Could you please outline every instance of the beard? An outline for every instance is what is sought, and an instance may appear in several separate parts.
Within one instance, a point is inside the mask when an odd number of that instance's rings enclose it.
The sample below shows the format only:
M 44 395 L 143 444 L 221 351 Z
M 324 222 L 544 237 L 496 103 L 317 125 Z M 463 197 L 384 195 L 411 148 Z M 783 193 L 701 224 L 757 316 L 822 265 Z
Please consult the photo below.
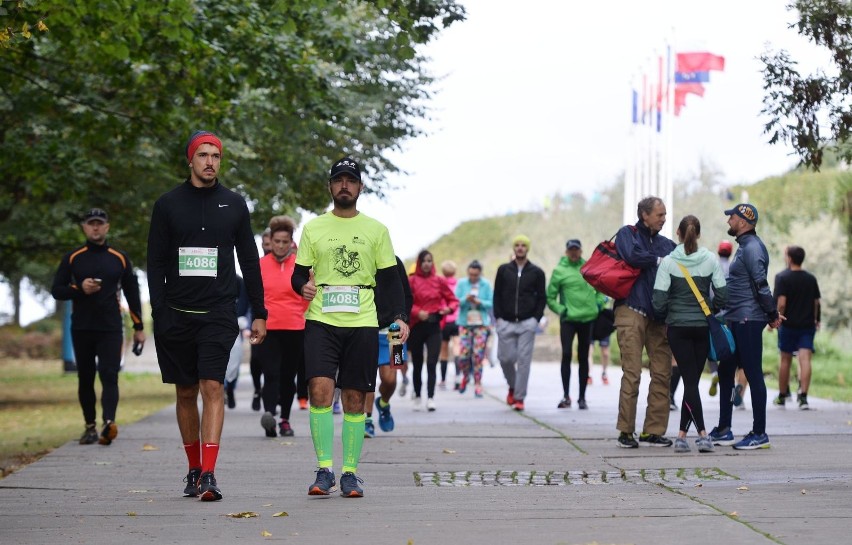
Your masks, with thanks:
M 728 235 L 733 236 L 737 236 L 737 230 L 732 227 L 730 227 L 727 232 Z
M 337 196 L 333 196 L 333 202 L 336 207 L 343 210 L 350 210 L 356 207 L 358 196 L 344 195 L 339 195 Z

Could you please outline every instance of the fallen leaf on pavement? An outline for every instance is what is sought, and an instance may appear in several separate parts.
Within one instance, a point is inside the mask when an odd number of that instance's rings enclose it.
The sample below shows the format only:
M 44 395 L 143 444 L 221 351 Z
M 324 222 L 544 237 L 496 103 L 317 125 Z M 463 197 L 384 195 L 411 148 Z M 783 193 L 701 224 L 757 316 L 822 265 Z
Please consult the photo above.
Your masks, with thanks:
M 801 492 L 801 494 L 805 495 L 806 493 L 807 495 L 807 491 L 804 489 L 802 489 Z
M 729 513 L 729 516 L 734 517 L 738 517 L 738 512 L 734 511 L 734 512 Z
M 160 449 L 156 446 L 148 444 L 144 444 L 142 447 L 143 452 L 144 451 L 156 451 Z
M 279 512 L 272 515 L 274 517 L 286 517 L 290 515 L 286 512 L 282 512 L 284 511 L 280 512 Z
M 269 532 L 265 530 L 264 529 L 261 533 L 261 536 L 264 537 L 272 537 L 272 533 Z
M 696 488 L 698 488 L 703 487 L 703 483 L 698 483 L 693 486 Z
M 448 454 L 455 454 L 456 452 L 457 451 L 448 448 L 444 448 L 446 449 L 443 449 L 443 453 Z
M 132 512 L 127 512 L 127 516 L 129 516 L 134 517 L 138 515 L 136 514 L 138 513 L 130 511 Z
M 230 513 L 226 515 L 226 516 L 234 518 L 255 518 L 260 516 L 255 512 L 241 512 L 239 513 Z
M 750 489 L 746 486 L 741 486 L 736 489 L 738 490 L 743 491 L 747 491 Z

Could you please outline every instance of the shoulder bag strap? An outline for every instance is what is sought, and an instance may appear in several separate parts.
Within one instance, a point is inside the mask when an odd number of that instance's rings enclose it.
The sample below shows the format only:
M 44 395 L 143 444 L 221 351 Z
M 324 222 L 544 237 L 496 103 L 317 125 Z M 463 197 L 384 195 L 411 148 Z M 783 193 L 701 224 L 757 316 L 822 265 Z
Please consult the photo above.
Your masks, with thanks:
M 711 312 L 707 304 L 702 296 L 699 291 L 693 279 L 688 271 L 686 267 L 679 263 L 676 263 L 682 272 L 692 291 L 701 306 L 702 310 L 706 316 L 710 317 Z

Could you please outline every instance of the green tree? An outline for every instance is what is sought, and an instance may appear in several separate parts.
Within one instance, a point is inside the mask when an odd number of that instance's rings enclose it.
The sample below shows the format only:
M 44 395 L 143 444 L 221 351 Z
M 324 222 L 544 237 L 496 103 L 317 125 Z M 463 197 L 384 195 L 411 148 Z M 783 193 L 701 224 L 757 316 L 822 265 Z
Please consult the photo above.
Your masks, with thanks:
M 852 4 L 845 0 L 797 0 L 788 4 L 788 9 L 798 11 L 800 21 L 790 26 L 796 28 L 798 33 L 816 45 L 828 50 L 832 70 L 821 70 L 814 74 L 802 75 L 797 68 L 797 63 L 787 51 L 768 51 L 762 55 L 765 95 L 763 113 L 769 117 L 764 130 L 770 135 L 770 143 L 788 143 L 793 147 L 803 166 L 817 170 L 826 162 L 834 162 L 835 157 L 848 164 L 852 161 L 852 147 L 849 142 L 852 131 L 852 103 L 848 100 L 852 87 Z M 847 236 L 852 235 L 852 185 L 846 183 L 841 188 L 840 205 L 836 212 L 844 222 Z M 847 262 L 852 264 L 852 245 L 847 250 Z
M 368 190 L 383 195 L 388 189 L 386 175 L 398 169 L 385 155 L 419 133 L 414 122 L 427 114 L 431 76 L 426 69 L 427 59 L 417 50 L 450 24 L 464 19 L 464 9 L 452 0 L 251 0 L 164 0 L 156 3 L 131 0 L 23 0 L 0 3 L 0 155 L 0 180 L 0 275 L 7 279 L 21 278 L 25 262 L 56 265 L 60 251 L 80 241 L 79 214 L 93 205 L 107 209 L 112 217 L 111 240 L 128 251 L 135 264 L 143 265 L 148 221 L 155 198 L 187 175 L 182 145 L 192 131 L 201 127 L 221 134 L 225 146 L 222 182 L 243 194 L 252 205 L 254 226 L 260 230 L 271 214 L 322 210 L 328 202 L 323 182 L 329 163 L 343 154 L 355 154 L 366 167 Z

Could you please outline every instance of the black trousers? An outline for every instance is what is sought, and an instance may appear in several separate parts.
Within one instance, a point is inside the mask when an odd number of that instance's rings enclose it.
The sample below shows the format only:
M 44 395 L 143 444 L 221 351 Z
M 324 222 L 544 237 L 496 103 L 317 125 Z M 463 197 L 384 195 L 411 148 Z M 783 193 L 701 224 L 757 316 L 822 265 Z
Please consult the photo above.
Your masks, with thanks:
M 123 335 L 121 331 L 72 330 L 72 339 L 77 367 L 78 379 L 78 397 L 86 424 L 96 423 L 96 395 L 94 386 L 95 374 L 99 376 L 102 388 L 101 404 L 103 420 L 115 420 L 119 397 L 118 376 L 120 369 Z
M 424 360 L 424 346 L 426 351 L 427 385 L 427 395 L 430 399 L 434 396 L 437 373 L 437 364 L 440 353 L 441 339 L 440 323 L 419 322 L 411 329 L 408 341 L 408 345 L 413 366 L 413 387 L 416 396 L 420 397 L 422 388 L 422 371 Z

